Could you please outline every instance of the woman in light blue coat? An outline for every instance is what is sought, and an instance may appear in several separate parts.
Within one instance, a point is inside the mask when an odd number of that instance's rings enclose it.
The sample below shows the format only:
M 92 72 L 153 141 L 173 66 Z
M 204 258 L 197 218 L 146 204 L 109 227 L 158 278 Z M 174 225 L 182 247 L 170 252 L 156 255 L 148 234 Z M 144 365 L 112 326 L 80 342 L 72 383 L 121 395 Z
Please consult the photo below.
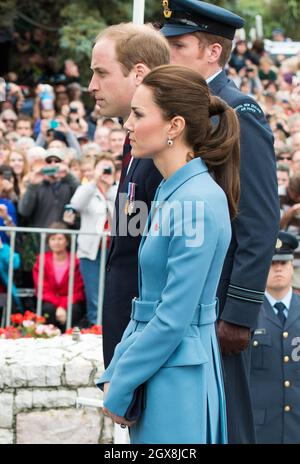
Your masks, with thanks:
M 133 300 L 131 320 L 109 366 L 97 383 L 104 391 L 104 411 L 117 423 L 130 426 L 131 443 L 163 444 L 176 444 L 227 443 L 225 400 L 220 357 L 214 324 L 218 310 L 216 292 L 223 263 L 231 238 L 231 219 L 236 215 L 239 196 L 239 126 L 234 112 L 224 101 L 210 95 L 206 82 L 199 74 L 185 67 L 162 66 L 149 73 L 136 91 L 132 101 L 132 111 L 125 126 L 130 132 L 133 157 L 152 158 L 164 179 L 158 188 L 139 249 L 139 297 Z M 141 384 L 145 385 L 145 401 L 141 416 L 134 422 L 129 422 L 125 417 L 135 391 Z M 217 115 L 217 125 L 213 127 L 209 119 Z M 138 219 L 133 215 L 136 224 Z

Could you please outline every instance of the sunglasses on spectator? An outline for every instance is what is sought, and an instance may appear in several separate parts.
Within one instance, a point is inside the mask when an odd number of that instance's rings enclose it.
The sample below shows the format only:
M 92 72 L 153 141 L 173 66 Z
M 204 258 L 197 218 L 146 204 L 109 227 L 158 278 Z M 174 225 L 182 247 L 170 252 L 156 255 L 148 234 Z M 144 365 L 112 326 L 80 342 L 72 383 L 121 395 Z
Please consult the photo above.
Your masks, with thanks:
M 2 119 L 2 120 L 4 123 L 9 122 L 14 122 L 17 120 L 13 119 Z
M 55 163 L 59 163 L 62 161 L 58 158 L 48 158 L 47 160 L 46 158 L 46 163 L 49 164 Z
M 282 155 L 278 156 L 277 155 L 277 160 L 281 161 L 285 160 L 289 160 L 289 161 L 291 160 L 291 156 L 287 156 Z

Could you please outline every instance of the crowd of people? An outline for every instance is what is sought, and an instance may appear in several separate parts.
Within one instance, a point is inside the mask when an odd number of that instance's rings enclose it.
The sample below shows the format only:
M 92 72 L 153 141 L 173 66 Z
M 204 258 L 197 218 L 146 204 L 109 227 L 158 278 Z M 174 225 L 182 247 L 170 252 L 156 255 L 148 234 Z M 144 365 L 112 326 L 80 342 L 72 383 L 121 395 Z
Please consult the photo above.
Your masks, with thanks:
M 56 226 L 78 229 L 84 232 L 90 231 L 93 235 L 79 235 L 77 253 L 80 261 L 79 280 L 75 280 L 74 294 L 81 292 L 81 302 L 82 324 L 95 324 L 97 320 L 99 273 L 101 239 L 99 234 L 110 229 L 114 202 L 121 170 L 122 149 L 126 133 L 118 119 L 100 117 L 96 107 L 88 112 L 83 101 L 84 90 L 76 77 L 70 77 L 71 72 L 58 76 L 52 75 L 52 84 L 37 82 L 31 86 L 24 85 L 20 79 L 24 72 L 19 75 L 9 71 L 1 88 L 2 100 L 0 107 L 0 226 L 12 226 L 47 228 Z M 39 233 L 17 233 L 16 251 L 19 261 L 14 277 L 16 287 L 13 300 L 13 311 L 24 310 L 26 305 L 35 305 L 35 299 L 17 298 L 18 289 L 37 287 L 37 271 L 39 264 Z M 55 324 L 65 327 L 66 316 L 55 318 L 49 312 L 49 304 L 54 304 L 45 286 L 43 293 L 43 310 Z M 62 289 L 68 280 L 69 269 L 66 265 L 65 276 L 51 283 Z M 9 246 L 9 233 L 1 232 L 0 236 L 3 245 Z M 67 60 L 66 69 L 73 68 L 73 74 L 78 75 L 76 64 Z M 67 309 L 67 298 L 64 303 L 57 306 L 58 312 Z M 2 294 L 6 292 L 7 278 L 2 279 Z M 81 278 L 85 288 L 79 289 Z M 80 320 L 75 317 L 73 323 L 80 324 Z M 56 294 L 59 289 L 53 287 L 51 291 Z M 8 260 L 5 268 L 7 276 Z M 51 251 L 50 238 L 48 244 Z M 88 275 L 93 275 L 92 281 Z
M 110 26 L 97 36 L 91 58 L 92 77 L 88 89 L 83 88 L 77 64 L 67 59 L 62 70 L 57 69 L 38 48 L 47 42 L 45 35 L 33 32 L 19 47 L 20 56 L 32 57 L 18 73 L 8 71 L 1 92 L 3 96 L 0 111 L 0 214 L 3 226 L 50 228 L 45 256 L 39 256 L 39 233 L 19 233 L 14 258 L 15 280 L 12 288 L 15 310 L 24 306 L 17 289 L 30 286 L 39 294 L 41 261 L 44 268 L 42 309 L 51 321 L 65 331 L 68 305 L 72 302 L 72 326 L 96 323 L 98 309 L 101 233 L 114 231 L 108 241 L 103 309 L 103 349 L 105 370 L 96 383 L 104 393 L 103 412 L 123 427 L 130 427 L 131 443 L 217 443 L 294 442 L 298 440 L 294 421 L 299 420 L 296 389 L 297 367 L 292 336 L 297 334 L 299 298 L 292 290 L 300 292 L 300 56 L 273 55 L 265 50 L 263 41 L 247 42 L 234 33 L 245 25 L 244 19 L 231 12 L 204 2 L 175 0 L 163 2 L 164 25 L 159 33 L 154 27 L 125 24 Z M 173 197 L 182 203 L 191 197 L 205 203 L 205 212 L 170 218 L 171 229 L 166 237 L 162 231 L 168 206 Z M 152 208 L 147 224 L 150 228 L 142 236 L 131 234 L 129 216 L 136 220 L 139 201 Z M 71 259 L 67 229 L 79 229 L 75 261 L 73 301 L 68 301 Z M 4 230 L 1 234 L 0 249 L 2 292 L 6 292 L 10 234 Z M 187 232 L 179 229 L 190 222 L 203 224 L 206 239 L 195 247 L 184 243 Z M 91 92 L 99 106 L 91 104 L 86 90 Z M 181 396 L 182 386 L 190 393 L 189 401 Z M 277 31 L 275 40 L 286 41 L 282 31 Z M 30 38 L 34 38 L 36 50 L 30 48 Z M 271 380 L 276 394 L 269 395 Z M 123 234 L 122 221 L 126 223 L 128 233 Z

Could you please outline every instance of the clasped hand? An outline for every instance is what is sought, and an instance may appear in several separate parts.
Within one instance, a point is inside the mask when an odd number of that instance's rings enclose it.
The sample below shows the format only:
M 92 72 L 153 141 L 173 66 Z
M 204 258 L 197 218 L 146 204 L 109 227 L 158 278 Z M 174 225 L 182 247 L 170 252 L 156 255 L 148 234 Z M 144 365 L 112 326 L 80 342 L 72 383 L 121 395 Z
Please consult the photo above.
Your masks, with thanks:
M 131 422 L 127 421 L 124 417 L 116 415 L 111 412 L 105 407 L 103 407 L 103 414 L 104 414 L 109 417 L 116 423 L 124 426 L 130 427 L 136 422 Z M 104 401 L 109 389 L 109 383 L 105 383 L 104 386 Z
M 244 327 L 221 320 L 220 320 L 218 324 L 218 336 L 220 344 L 222 354 L 226 356 L 231 355 L 237 354 L 247 349 L 250 341 L 250 328 Z

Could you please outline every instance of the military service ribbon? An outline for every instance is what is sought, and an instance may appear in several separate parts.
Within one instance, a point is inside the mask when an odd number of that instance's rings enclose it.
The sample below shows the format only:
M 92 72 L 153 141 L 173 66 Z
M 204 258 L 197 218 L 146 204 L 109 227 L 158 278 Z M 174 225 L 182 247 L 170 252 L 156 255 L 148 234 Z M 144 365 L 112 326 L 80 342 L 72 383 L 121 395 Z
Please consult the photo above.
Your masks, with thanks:
M 127 199 L 125 207 L 125 214 L 129 215 L 133 214 L 135 206 L 135 191 L 137 184 L 133 183 L 134 182 L 129 182 L 128 184 Z

